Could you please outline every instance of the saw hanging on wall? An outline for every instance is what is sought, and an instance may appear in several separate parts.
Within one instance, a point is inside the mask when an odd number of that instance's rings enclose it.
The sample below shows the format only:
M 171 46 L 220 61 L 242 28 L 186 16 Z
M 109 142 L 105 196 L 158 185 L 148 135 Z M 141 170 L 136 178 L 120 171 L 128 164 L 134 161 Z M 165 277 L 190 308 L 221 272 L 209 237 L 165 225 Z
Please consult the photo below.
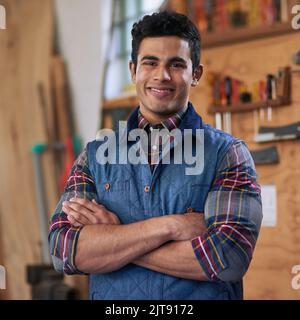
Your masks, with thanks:
M 259 143 L 266 142 L 274 141 L 287 140 L 299 139 L 300 137 L 300 122 L 296 122 L 288 125 L 283 126 L 269 127 L 260 127 L 258 133 L 254 138 L 254 141 Z

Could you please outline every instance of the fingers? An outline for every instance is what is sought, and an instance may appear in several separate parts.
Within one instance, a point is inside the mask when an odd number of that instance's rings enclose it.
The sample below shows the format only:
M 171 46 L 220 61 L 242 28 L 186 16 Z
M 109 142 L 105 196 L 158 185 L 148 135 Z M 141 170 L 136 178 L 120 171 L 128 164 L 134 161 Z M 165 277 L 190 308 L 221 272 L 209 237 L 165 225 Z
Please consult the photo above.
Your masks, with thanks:
M 117 215 L 112 212 L 108 210 L 102 205 L 97 203 L 95 199 L 91 201 L 87 199 L 75 198 L 71 198 L 70 201 L 63 201 L 63 210 L 68 216 L 68 220 L 74 225 L 101 224 L 119 224 L 121 223 Z
M 92 201 L 87 199 L 75 198 L 71 198 L 70 201 L 63 201 L 63 211 L 72 216 L 76 223 L 85 225 L 88 224 L 96 224 L 100 223 L 107 224 L 118 224 L 119 220 L 115 216 L 114 214 L 109 212 L 104 206 L 97 203 L 94 198 Z
M 71 207 L 66 204 L 64 204 L 62 209 L 64 213 L 68 214 L 67 215 L 67 218 L 73 226 L 78 227 L 76 226 L 82 225 L 86 225 L 90 224 L 90 221 L 85 218 L 85 217 L 81 215 L 77 212 L 72 209 Z
M 77 222 L 73 216 L 71 215 L 67 215 L 68 222 L 69 221 L 72 225 L 72 226 L 77 227 L 81 227 L 84 225 L 82 224 Z
M 102 205 L 97 203 L 95 199 L 91 199 L 93 200 L 91 201 L 87 199 L 75 198 L 71 198 L 72 202 L 75 202 L 90 210 L 93 215 L 93 219 L 95 219 L 93 223 L 114 224 L 120 224 L 119 220 L 116 215 L 108 210 Z
M 81 205 L 82 206 L 88 209 L 93 212 L 102 207 L 104 207 L 103 206 L 97 203 L 95 199 L 94 199 L 91 201 L 87 199 L 77 198 L 71 198 L 70 201 Z
M 94 199 L 92 199 L 92 203 L 94 204 L 93 207 L 94 209 L 105 208 L 105 206 L 101 205 L 103 204 L 97 203 L 98 202 Z
M 106 223 L 120 224 L 120 221 L 117 215 L 113 212 L 109 210 L 104 206 L 100 204 L 97 204 L 96 200 L 93 199 L 92 201 L 96 203 L 100 208 L 98 208 L 98 209 L 95 213 L 98 218 L 99 216 L 101 220 L 106 220 Z
M 67 201 L 63 202 L 63 210 L 68 216 L 72 216 L 72 217 L 77 223 L 85 225 L 89 224 L 93 224 L 97 223 L 97 219 L 90 210 L 83 206 L 77 203 L 73 202 L 72 202 Z

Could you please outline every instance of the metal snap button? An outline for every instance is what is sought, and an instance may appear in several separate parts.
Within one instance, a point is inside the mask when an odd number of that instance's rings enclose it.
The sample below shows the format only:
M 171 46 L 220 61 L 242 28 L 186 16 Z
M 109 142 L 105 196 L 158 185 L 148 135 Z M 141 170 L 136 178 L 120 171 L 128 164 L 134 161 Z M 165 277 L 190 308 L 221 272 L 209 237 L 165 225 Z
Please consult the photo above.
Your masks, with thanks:
M 108 190 L 110 189 L 110 184 L 108 183 L 105 184 L 105 189 Z
M 144 191 L 148 193 L 150 189 L 150 187 L 148 185 L 144 187 Z

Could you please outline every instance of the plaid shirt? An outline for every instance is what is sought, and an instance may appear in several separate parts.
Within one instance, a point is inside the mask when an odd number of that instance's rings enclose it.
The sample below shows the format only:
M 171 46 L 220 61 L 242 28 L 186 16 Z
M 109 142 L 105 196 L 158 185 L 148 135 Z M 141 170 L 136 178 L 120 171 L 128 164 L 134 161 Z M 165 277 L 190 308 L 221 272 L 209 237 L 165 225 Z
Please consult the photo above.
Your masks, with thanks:
M 159 157 L 164 147 L 163 142 L 161 138 L 158 133 L 158 130 L 165 129 L 171 131 L 178 127 L 185 112 L 187 108 L 185 108 L 167 119 L 159 124 L 151 125 L 145 117 L 141 113 L 139 108 L 138 119 L 138 125 L 139 129 L 145 130 L 148 134 L 148 161 L 152 172 L 157 164 L 159 163 Z M 152 134 L 153 140 L 151 142 L 151 133 L 153 129 L 157 129 L 157 134 Z M 170 135 L 170 143 L 174 137 Z
M 199 262 L 209 279 L 214 280 L 226 280 L 226 278 L 232 279 L 242 271 L 246 272 L 252 257 L 253 252 L 260 228 L 262 218 L 261 195 L 261 190 L 256 178 L 256 174 L 252 158 L 248 149 L 242 141 L 238 141 L 233 144 L 222 161 L 217 169 L 217 174 L 206 200 L 204 213 L 207 227 L 207 232 L 200 236 L 192 239 L 192 245 Z
M 50 220 L 50 232 L 49 236 L 50 248 L 50 252 L 56 269 L 67 274 L 81 274 L 81 272 L 75 268 L 75 261 L 76 247 L 80 231 L 83 227 L 72 227 L 71 223 L 68 221 L 67 216 L 62 210 L 62 203 L 69 200 L 74 197 L 84 198 L 90 200 L 97 199 L 97 193 L 94 180 L 90 173 L 88 166 L 86 149 L 84 149 L 75 162 L 71 170 L 71 172 L 66 184 L 65 189 L 57 206 L 54 214 Z
M 257 182 L 253 161 L 247 148 L 243 142 L 239 141 L 233 144 L 217 169 L 215 180 L 208 195 L 205 206 L 205 216 L 207 227 L 206 233 L 191 240 L 192 247 L 201 266 L 209 279 L 217 281 L 222 280 L 226 281 L 228 273 L 234 273 L 235 269 L 231 266 L 237 266 L 241 269 L 246 268 L 251 260 L 261 222 L 261 209 L 260 188 Z M 97 198 L 95 182 L 89 170 L 88 166 L 86 150 L 84 150 L 74 164 L 64 192 L 50 222 L 50 232 L 49 237 L 51 254 L 56 268 L 67 274 L 81 273 L 75 266 L 74 259 L 76 252 L 76 247 L 81 228 L 73 228 L 62 210 L 62 202 L 73 197 L 78 197 L 91 199 Z M 182 114 L 175 121 L 174 125 L 170 125 L 174 120 L 174 115 L 162 124 L 169 129 L 174 128 L 179 125 Z M 139 128 L 149 125 L 140 114 Z M 235 271 L 239 274 L 240 270 Z

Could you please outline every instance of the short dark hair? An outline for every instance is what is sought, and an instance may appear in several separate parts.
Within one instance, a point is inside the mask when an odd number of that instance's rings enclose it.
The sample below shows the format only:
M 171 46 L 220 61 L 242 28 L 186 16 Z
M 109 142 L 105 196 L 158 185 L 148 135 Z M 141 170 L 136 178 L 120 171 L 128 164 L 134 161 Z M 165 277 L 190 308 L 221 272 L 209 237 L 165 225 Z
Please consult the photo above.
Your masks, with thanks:
M 140 44 L 144 38 L 148 37 L 171 36 L 177 36 L 185 40 L 189 43 L 189 48 L 190 48 L 193 72 L 200 62 L 200 51 L 201 39 L 200 34 L 197 28 L 187 16 L 177 13 L 169 11 L 155 12 L 151 15 L 146 15 L 140 20 L 134 24 L 131 31 L 132 37 L 132 46 L 131 59 L 136 68 L 137 65 L 137 57 Z

